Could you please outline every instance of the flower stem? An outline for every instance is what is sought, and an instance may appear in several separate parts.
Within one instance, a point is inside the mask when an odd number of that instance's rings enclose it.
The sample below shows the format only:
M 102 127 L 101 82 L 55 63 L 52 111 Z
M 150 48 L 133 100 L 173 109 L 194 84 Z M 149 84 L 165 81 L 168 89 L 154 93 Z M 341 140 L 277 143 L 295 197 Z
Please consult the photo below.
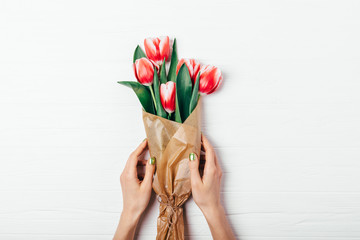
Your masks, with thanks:
M 153 100 L 155 106 L 155 110 L 157 111 L 157 107 L 155 98 L 153 90 L 152 85 L 149 86 L 150 90 Z
M 171 119 L 171 117 L 172 113 L 169 113 L 168 118 L 170 121 Z

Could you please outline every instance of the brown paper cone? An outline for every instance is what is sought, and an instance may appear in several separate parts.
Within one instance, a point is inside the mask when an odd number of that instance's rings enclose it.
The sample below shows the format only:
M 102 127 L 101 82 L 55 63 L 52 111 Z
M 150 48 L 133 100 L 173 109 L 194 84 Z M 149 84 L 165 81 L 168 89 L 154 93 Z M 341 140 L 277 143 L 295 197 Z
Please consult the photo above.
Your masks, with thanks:
M 157 240 L 171 239 L 172 240 L 184 240 L 184 230 L 183 211 L 182 206 L 189 197 L 191 193 L 190 172 L 188 164 L 189 158 L 189 154 L 192 152 L 200 156 L 201 142 L 201 106 L 199 101 L 197 106 L 184 123 L 178 123 L 143 111 L 143 120 L 148 141 L 150 156 L 156 158 L 156 172 L 154 177 L 153 188 L 157 195 L 160 203 L 160 211 L 157 223 Z

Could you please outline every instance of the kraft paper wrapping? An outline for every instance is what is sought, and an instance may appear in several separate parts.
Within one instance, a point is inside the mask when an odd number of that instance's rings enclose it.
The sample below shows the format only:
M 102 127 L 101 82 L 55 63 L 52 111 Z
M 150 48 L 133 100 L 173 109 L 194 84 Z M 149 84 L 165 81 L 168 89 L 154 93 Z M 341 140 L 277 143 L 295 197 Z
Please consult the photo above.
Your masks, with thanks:
M 148 140 L 149 151 L 151 157 L 156 157 L 156 171 L 153 183 L 153 188 L 156 193 L 160 203 L 159 212 L 159 216 L 157 222 L 157 240 L 163 240 L 167 239 L 176 240 L 184 240 L 184 229 L 183 210 L 182 206 L 189 197 L 191 193 L 190 172 L 188 165 L 188 158 L 190 153 L 193 152 L 200 156 L 201 144 L 201 103 L 199 100 L 197 106 L 184 123 L 178 123 L 143 111 L 143 120 L 146 133 Z

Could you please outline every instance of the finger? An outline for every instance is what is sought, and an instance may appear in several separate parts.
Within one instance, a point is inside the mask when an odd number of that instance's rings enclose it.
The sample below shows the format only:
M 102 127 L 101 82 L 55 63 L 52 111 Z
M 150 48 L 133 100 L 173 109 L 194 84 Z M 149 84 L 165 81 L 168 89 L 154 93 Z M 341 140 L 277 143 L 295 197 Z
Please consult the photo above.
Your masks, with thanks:
M 155 162 L 156 160 L 154 156 L 153 158 L 149 159 L 147 164 L 146 167 L 145 175 L 143 180 L 140 186 L 151 187 L 153 179 L 153 177 L 155 170 Z
M 195 184 L 197 184 L 201 182 L 201 179 L 199 171 L 199 160 L 196 154 L 194 153 L 190 153 L 189 158 L 189 165 L 191 181 L 192 185 Z
M 220 176 L 221 178 L 222 174 L 222 170 L 221 167 L 219 163 L 218 157 L 217 157 L 215 153 L 215 158 L 216 166 L 218 173 Z
M 126 166 L 125 168 L 130 172 L 136 174 L 136 167 L 138 163 L 138 158 L 141 153 L 146 149 L 147 145 L 147 139 L 145 139 L 131 154 L 126 164 Z
M 212 167 L 216 167 L 215 158 L 215 153 L 213 148 L 206 137 L 204 136 L 206 135 L 202 135 L 203 145 L 204 143 L 205 155 L 206 161 L 205 165 L 205 169 L 212 168 Z
M 148 140 L 147 139 L 143 139 L 145 140 L 136 148 L 132 154 L 134 154 L 134 156 L 139 157 L 144 151 L 145 150 L 146 150 L 148 144 Z

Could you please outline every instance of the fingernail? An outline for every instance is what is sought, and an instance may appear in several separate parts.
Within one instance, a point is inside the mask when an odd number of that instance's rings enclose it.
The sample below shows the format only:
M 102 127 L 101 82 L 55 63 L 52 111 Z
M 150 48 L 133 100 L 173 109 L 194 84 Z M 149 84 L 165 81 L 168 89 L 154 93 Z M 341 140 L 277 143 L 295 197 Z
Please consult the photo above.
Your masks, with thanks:
M 151 157 L 149 160 L 149 164 L 154 165 L 156 160 L 156 158 L 155 157 Z
M 195 159 L 195 154 L 194 153 L 190 153 L 189 155 L 189 159 L 190 161 L 194 161 Z
M 146 138 L 141 142 L 143 142 L 148 138 Z

